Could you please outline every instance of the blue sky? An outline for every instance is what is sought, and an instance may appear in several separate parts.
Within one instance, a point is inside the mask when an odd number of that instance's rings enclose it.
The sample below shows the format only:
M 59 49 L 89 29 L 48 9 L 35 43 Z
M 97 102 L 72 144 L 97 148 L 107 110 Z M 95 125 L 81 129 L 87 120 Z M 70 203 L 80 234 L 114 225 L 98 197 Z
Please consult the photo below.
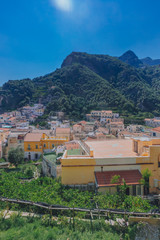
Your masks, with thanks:
M 31 78 L 43 75 L 53 71 L 60 66 L 64 58 L 73 51 L 81 51 L 90 53 L 107 54 L 114 56 L 119 56 L 130 48 L 141 58 L 148 56 L 155 58 L 160 58 L 160 0 L 92 0 L 4 0 L 0 0 L 0 85 L 10 79 L 14 79 Z

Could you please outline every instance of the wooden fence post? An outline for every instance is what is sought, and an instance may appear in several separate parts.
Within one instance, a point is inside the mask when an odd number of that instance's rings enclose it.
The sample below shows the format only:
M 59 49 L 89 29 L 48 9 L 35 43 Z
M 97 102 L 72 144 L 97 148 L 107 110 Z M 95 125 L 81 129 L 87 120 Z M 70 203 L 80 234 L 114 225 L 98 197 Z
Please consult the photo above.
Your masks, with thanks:
M 91 230 L 93 234 L 93 226 L 92 221 L 93 217 L 92 212 L 90 209 L 90 213 L 91 219 L 90 217 L 91 226 Z
M 75 215 L 74 208 L 73 206 L 73 230 L 75 230 L 75 217 L 74 219 Z

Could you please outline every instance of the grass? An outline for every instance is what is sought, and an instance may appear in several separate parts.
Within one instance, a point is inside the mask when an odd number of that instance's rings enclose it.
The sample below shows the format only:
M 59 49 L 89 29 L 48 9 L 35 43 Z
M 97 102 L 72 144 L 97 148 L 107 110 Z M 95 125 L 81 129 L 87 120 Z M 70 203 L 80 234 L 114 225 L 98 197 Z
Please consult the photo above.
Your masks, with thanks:
M 41 219 L 26 217 L 28 218 L 23 218 L 19 216 L 14 215 L 8 219 L 0 218 L 0 240 L 35 240 L 33 239 L 40 240 L 86 240 L 90 239 L 95 240 L 99 239 L 104 240 L 108 239 L 109 240 L 119 240 L 121 235 L 125 239 L 134 239 L 136 230 L 136 226 L 131 227 L 133 228 L 128 227 L 124 229 L 117 226 L 111 226 L 107 224 L 103 221 L 97 221 L 92 223 L 83 221 L 75 220 L 75 224 L 69 222 L 64 218 L 58 221 L 51 220 L 47 215 Z

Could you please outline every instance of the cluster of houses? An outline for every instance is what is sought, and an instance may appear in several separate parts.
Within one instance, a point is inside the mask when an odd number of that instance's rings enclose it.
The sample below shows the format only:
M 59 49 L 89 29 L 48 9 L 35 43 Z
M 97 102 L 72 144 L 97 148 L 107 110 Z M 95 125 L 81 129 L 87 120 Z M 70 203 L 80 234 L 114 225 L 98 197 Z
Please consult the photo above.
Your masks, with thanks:
M 57 165 L 55 154 L 45 155 L 43 157 L 43 163 L 42 165 L 44 174 L 50 176 L 57 177 L 61 176 L 62 184 L 83 189 L 95 189 L 100 192 L 108 192 L 113 193 L 117 190 L 116 185 L 120 183 L 112 183 L 112 178 L 116 175 L 120 176 L 120 182 L 122 182 L 123 178 L 128 186 L 127 194 L 136 195 L 144 195 L 144 188 L 141 182 L 143 171 L 147 169 L 152 173 L 149 179 L 150 193 L 160 194 L 160 128 L 146 128 L 145 126 L 135 125 L 124 126 L 124 120 L 118 116 L 120 114 L 113 114 L 112 111 L 93 111 L 88 115 L 86 117 L 88 121 L 80 121 L 72 126 L 71 135 L 73 140 L 65 143 L 65 147 L 59 164 Z
M 159 127 L 160 125 L 160 117 L 156 117 L 149 119 L 150 118 L 146 118 L 145 121 L 145 125 L 151 127 L 156 128 L 154 127 Z
M 24 129 L 29 129 L 29 124 L 34 122 L 35 121 L 37 117 L 42 116 L 44 113 L 45 107 L 41 104 L 35 104 L 32 106 L 25 106 L 21 108 L 16 111 L 6 112 L 0 115 L 0 127 L 2 128 L 6 128 L 11 129 L 9 128 Z
M 95 189 L 101 192 L 107 191 L 111 193 L 116 192 L 116 183 L 112 184 L 111 178 L 116 175 L 120 176 L 120 180 L 125 180 L 128 186 L 128 194 L 135 195 L 143 195 L 143 187 L 140 181 L 144 170 L 148 168 L 152 172 L 149 181 L 150 189 L 150 193 L 160 193 L 160 127 L 150 128 L 139 125 L 130 125 L 125 128 L 124 121 L 118 114 L 111 111 L 92 111 L 91 114 L 87 114 L 86 121 L 81 121 L 76 123 L 72 123 L 68 120 L 61 120 L 64 118 L 55 118 L 48 122 L 50 129 L 39 129 L 30 127 L 25 129 L 14 127 L 10 128 L 1 126 L 0 131 L 0 151 L 1 157 L 8 158 L 8 153 L 10 149 L 19 147 L 24 149 L 24 158 L 27 160 L 38 160 L 41 156 L 43 157 L 42 166 L 43 174 L 54 177 L 61 177 L 62 184 L 85 189 Z M 27 107 L 23 110 L 26 111 Z

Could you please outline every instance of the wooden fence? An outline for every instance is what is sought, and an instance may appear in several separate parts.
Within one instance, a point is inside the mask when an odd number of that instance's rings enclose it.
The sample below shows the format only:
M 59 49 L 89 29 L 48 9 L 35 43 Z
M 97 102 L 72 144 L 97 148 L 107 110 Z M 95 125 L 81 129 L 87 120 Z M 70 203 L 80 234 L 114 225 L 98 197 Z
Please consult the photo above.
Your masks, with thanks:
M 3 197 L 0 197 L 0 201 L 5 202 L 20 204 L 29 205 L 41 208 L 51 210 L 58 210 L 62 211 L 63 210 L 68 211 L 72 211 L 74 215 L 74 212 L 85 212 L 90 215 L 93 220 L 93 216 L 97 216 L 98 217 L 102 216 L 101 214 L 105 214 L 103 216 L 107 216 L 109 214 L 117 214 L 125 216 L 138 216 L 149 217 L 151 216 L 160 217 L 160 209 L 155 209 L 150 212 L 145 213 L 143 212 L 131 212 L 123 210 L 117 209 L 104 209 L 96 208 L 92 209 L 84 208 L 73 207 L 69 207 L 58 205 L 51 205 L 46 203 L 40 202 L 35 202 L 23 200 L 15 199 L 11 199 Z

